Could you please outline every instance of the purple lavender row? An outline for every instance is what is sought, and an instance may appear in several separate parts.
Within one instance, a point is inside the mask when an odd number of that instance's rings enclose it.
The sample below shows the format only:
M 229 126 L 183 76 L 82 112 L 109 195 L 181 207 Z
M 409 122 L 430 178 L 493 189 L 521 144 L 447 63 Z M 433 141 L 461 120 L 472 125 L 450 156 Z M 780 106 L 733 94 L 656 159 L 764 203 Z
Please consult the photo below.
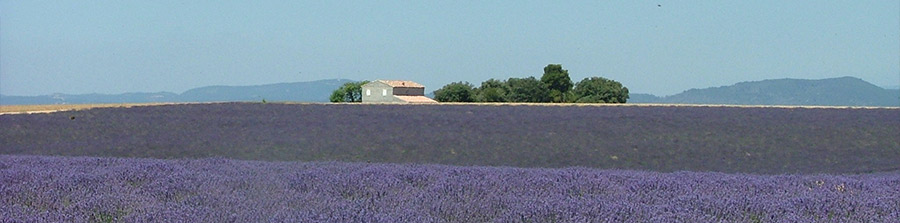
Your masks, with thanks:
M 503 167 L 465 167 L 438 165 L 346 163 L 334 162 L 270 162 L 221 159 L 177 160 L 1 155 L 0 160 L 0 218 L 7 222 L 386 222 L 899 222 L 900 208 L 900 173 L 888 173 L 853 175 L 762 175 L 703 172 L 679 172 L 669 173 L 581 168 L 535 169 Z
M 900 109 L 766 108 L 695 107 L 537 106 L 421 105 L 388 105 L 224 103 L 111 108 L 29 115 L 0 115 L 0 154 L 167 158 L 191 158 L 222 157 L 251 160 L 286 161 L 334 161 L 530 167 L 563 167 L 580 166 L 605 169 L 626 169 L 668 172 L 684 170 L 768 174 L 793 173 L 866 173 L 900 170 Z

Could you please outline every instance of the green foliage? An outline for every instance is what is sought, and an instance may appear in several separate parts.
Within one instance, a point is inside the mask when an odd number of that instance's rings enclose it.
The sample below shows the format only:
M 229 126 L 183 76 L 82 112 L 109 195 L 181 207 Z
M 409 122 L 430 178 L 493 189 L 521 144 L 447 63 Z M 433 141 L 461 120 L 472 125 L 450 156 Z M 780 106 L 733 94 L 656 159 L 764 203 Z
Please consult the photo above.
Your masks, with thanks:
M 346 94 L 344 90 L 344 87 L 343 86 L 338 89 L 334 90 L 329 99 L 332 102 L 345 102 Z
M 473 102 L 475 97 L 474 86 L 467 82 L 454 82 L 449 84 L 442 87 L 434 92 L 435 96 L 435 100 L 442 102 Z
M 482 82 L 481 86 L 475 90 L 476 94 L 475 101 L 482 102 L 507 102 L 506 97 L 509 90 L 508 85 L 504 81 L 493 79 L 489 79 L 489 80 Z
M 334 91 L 330 97 L 331 102 L 362 102 L 362 90 L 361 86 L 369 82 L 370 81 L 360 81 L 358 82 L 350 82 L 346 83 Z
M 435 91 L 435 99 L 442 102 L 529 102 L 533 103 L 552 102 L 605 103 L 625 103 L 628 98 L 628 89 L 622 86 L 620 82 L 598 77 L 586 78 L 576 86 L 572 82 L 567 70 L 564 70 L 560 64 L 549 64 L 544 69 L 544 73 L 540 80 L 532 76 L 525 78 L 510 78 L 506 81 L 491 79 L 485 81 L 477 88 L 466 82 L 455 82 Z
M 534 77 L 529 77 L 527 78 L 509 78 L 506 83 L 507 83 L 509 90 L 506 99 L 510 102 L 550 102 L 549 90 L 544 83 L 538 80 Z
M 568 102 L 567 93 L 573 88 L 573 84 L 567 70 L 562 69 L 561 64 L 548 64 L 544 69 L 544 73 L 541 78 L 541 82 L 543 82 L 549 90 L 549 96 L 552 102 Z
M 576 98 L 574 102 L 579 103 L 625 103 L 629 97 L 629 92 L 627 88 L 622 86 L 619 82 L 600 77 L 593 77 L 589 78 L 586 78 L 576 84 L 572 94 Z

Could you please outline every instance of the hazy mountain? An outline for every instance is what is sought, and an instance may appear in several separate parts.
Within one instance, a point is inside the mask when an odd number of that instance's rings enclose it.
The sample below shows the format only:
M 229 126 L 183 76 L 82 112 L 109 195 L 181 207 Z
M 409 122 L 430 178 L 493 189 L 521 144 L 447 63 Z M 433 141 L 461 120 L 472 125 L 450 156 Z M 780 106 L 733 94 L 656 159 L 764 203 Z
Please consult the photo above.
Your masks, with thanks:
M 328 102 L 331 93 L 345 83 L 352 80 L 340 79 L 332 79 L 307 82 L 281 83 L 251 86 L 212 86 L 196 88 L 186 91 L 179 96 L 181 101 L 196 102 L 223 101 L 260 101 L 264 99 L 268 101 L 286 101 L 309 102 Z
M 747 82 L 743 82 L 728 86 L 699 89 L 691 89 L 678 94 L 662 97 L 644 94 L 633 94 L 628 102 L 639 103 L 665 103 L 688 104 L 727 104 L 750 105 L 819 105 L 842 106 L 900 106 L 900 90 L 888 90 L 854 77 L 841 77 L 816 80 L 794 79 L 779 79 Z
M 638 93 L 630 93 L 629 95 L 629 99 L 626 101 L 629 103 L 659 103 L 663 101 L 663 98 L 661 97 L 650 94 Z
M 167 92 L 160 92 L 156 93 L 135 93 L 113 94 L 82 94 L 78 95 L 57 93 L 52 95 L 32 96 L 12 96 L 0 95 L 0 104 L 5 105 L 30 104 L 76 104 L 99 103 L 139 103 L 162 102 L 179 102 L 178 94 Z
M 691 89 L 675 95 L 660 97 L 649 94 L 632 93 L 628 103 L 670 103 L 693 104 L 743 104 L 766 105 L 824 105 L 847 106 L 900 106 L 900 90 L 878 87 L 855 77 L 843 77 L 819 80 L 783 79 L 743 82 L 728 86 L 699 89 Z M 0 95 L 0 104 L 6 105 L 21 104 L 73 104 L 96 103 L 137 103 L 160 102 L 210 102 L 233 101 L 268 101 L 327 102 L 331 92 L 343 84 L 353 80 L 341 79 L 329 79 L 316 81 L 272 84 L 249 86 L 210 86 L 191 89 L 180 94 L 168 92 L 109 94 L 57 94 L 38 96 L 12 96 Z
M 0 104 L 6 105 L 25 104 L 74 104 L 97 103 L 138 103 L 161 102 L 209 102 L 232 101 L 260 101 L 264 99 L 268 101 L 323 102 L 327 102 L 331 93 L 341 85 L 352 80 L 342 79 L 329 79 L 316 81 L 272 84 L 249 86 L 211 86 L 192 89 L 179 94 L 169 92 L 145 93 L 101 94 L 57 94 L 37 96 L 14 96 L 0 95 Z

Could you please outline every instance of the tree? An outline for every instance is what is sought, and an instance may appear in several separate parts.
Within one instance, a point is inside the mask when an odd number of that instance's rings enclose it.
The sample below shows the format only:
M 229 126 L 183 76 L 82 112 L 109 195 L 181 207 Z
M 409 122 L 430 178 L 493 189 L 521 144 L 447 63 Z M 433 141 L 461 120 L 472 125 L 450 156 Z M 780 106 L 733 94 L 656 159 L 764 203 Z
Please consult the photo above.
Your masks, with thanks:
M 527 78 L 509 78 L 506 83 L 509 90 L 508 89 L 506 100 L 510 102 L 550 102 L 549 91 L 543 83 L 534 77 L 529 77 Z
M 541 82 L 543 82 L 550 91 L 549 94 L 552 102 L 567 102 L 570 97 L 566 97 L 571 94 L 567 94 L 572 88 L 573 84 L 567 70 L 562 69 L 561 64 L 548 64 L 544 69 L 544 73 L 541 78 Z
M 330 97 L 331 102 L 362 102 L 362 90 L 361 86 L 369 82 L 370 81 L 360 81 L 358 82 L 348 82 L 344 84 L 340 87 L 334 91 Z
M 453 82 L 435 91 L 434 92 L 435 96 L 435 100 L 442 102 L 473 102 L 475 94 L 474 93 L 474 86 L 467 82 Z
M 481 86 L 475 90 L 476 94 L 475 101 L 482 102 L 505 102 L 507 97 L 508 87 L 504 81 L 493 79 L 489 79 L 489 80 L 482 82 Z
M 589 78 L 586 78 L 576 84 L 574 90 L 573 90 L 576 103 L 625 103 L 629 97 L 629 92 L 627 88 L 622 86 L 622 84 L 616 81 L 600 77 L 593 77 Z

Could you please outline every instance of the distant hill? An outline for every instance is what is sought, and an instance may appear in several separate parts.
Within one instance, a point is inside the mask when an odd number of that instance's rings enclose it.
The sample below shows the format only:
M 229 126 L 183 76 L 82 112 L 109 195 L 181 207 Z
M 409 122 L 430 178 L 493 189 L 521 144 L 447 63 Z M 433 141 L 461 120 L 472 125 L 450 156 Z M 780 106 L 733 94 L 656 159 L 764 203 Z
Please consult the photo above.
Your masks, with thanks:
M 33 96 L 12 96 L 0 95 L 0 104 L 5 105 L 49 104 L 73 104 L 106 103 L 139 103 L 162 102 L 178 102 L 178 94 L 167 92 L 160 92 L 156 93 L 135 93 L 113 94 L 83 94 L 77 95 L 56 93 L 51 95 Z
M 341 85 L 352 80 L 342 79 L 329 79 L 316 81 L 272 84 L 249 86 L 210 86 L 191 89 L 181 94 L 168 92 L 146 93 L 100 94 L 57 94 L 37 96 L 14 96 L 0 95 L 0 104 L 6 105 L 29 104 L 75 104 L 98 103 L 138 103 L 161 102 L 210 102 L 233 101 L 260 101 L 264 99 L 268 101 L 322 102 L 328 102 L 330 94 Z
M 779 79 L 747 82 L 743 82 L 728 86 L 699 89 L 691 89 L 678 94 L 662 97 L 646 94 L 632 94 L 628 102 L 637 103 L 663 103 L 686 104 L 725 104 L 748 105 L 814 105 L 837 106 L 900 106 L 900 90 L 890 90 L 882 88 L 855 77 L 841 77 L 817 80 L 795 79 Z
M 629 99 L 626 101 L 629 103 L 660 103 L 664 100 L 662 99 L 664 98 L 650 94 L 638 93 L 630 93 L 629 95 Z
M 284 83 L 250 86 L 212 86 L 196 88 L 186 91 L 180 95 L 181 101 L 196 102 L 219 101 L 260 101 L 264 99 L 268 101 L 289 101 L 312 102 L 328 102 L 331 93 L 345 83 L 352 80 L 340 79 L 332 79 L 307 82 Z

